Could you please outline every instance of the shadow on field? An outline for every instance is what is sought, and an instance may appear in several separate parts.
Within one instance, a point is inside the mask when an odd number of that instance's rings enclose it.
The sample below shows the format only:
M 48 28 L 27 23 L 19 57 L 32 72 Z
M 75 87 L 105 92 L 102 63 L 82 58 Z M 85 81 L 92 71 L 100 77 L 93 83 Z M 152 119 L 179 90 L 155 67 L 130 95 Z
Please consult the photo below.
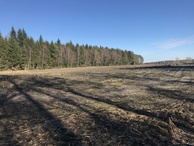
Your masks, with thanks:
M 143 66 L 132 66 L 129 68 L 121 68 L 119 69 L 128 70 L 139 70 L 154 69 L 165 70 L 174 71 L 179 70 L 183 68 L 184 68 L 185 71 L 190 70 L 188 71 L 193 70 L 194 70 L 194 66 L 193 65 L 191 66 L 178 66 L 166 65 L 162 65 L 158 66 L 160 65 L 155 65 L 147 66 L 141 65 Z
M 160 131 L 160 127 L 157 127 L 160 125 L 149 124 L 145 121 L 132 120 L 127 122 L 118 121 L 114 120 L 108 118 L 106 114 L 110 114 L 108 113 L 102 113 L 97 111 L 93 112 L 89 110 L 88 110 L 86 105 L 83 105 L 73 100 L 73 97 L 60 97 L 44 91 L 42 90 L 38 90 L 35 88 L 37 87 L 29 89 L 31 90 L 50 97 L 51 98 L 58 100 L 62 102 L 76 107 L 78 110 L 83 112 L 89 115 L 95 122 L 95 127 L 91 127 L 91 131 L 89 132 L 93 133 L 94 139 L 90 140 L 89 145 L 108 145 L 105 143 L 109 143 L 111 145 L 119 144 L 124 145 L 141 145 L 143 144 L 158 145 L 159 140 L 160 141 L 160 145 L 165 145 L 170 144 L 169 139 L 168 132 L 166 136 L 163 132 Z M 67 87 L 64 91 L 69 92 L 73 95 L 79 96 L 82 100 L 87 99 L 94 101 L 100 104 L 100 102 L 103 103 L 128 111 L 147 116 L 152 118 L 156 118 L 162 120 L 167 121 L 167 117 L 159 117 L 155 114 L 147 111 L 134 109 L 128 106 L 114 102 L 108 99 L 102 99 L 97 97 L 89 96 L 74 90 L 74 89 Z M 53 88 L 55 89 L 56 85 L 52 83 L 52 86 L 46 86 L 49 84 L 47 80 L 46 84 L 45 85 L 42 81 L 41 87 Z M 76 83 L 71 83 L 68 79 L 68 83 L 73 84 L 78 84 Z M 58 78 L 58 80 L 62 81 L 62 83 L 66 82 Z M 84 82 L 79 82 L 83 85 L 84 87 Z M 114 142 L 117 141 L 118 143 Z M 51 82 L 53 82 L 52 79 Z M 57 83 L 60 84 L 60 82 Z M 55 81 L 57 80 L 56 78 Z
M 145 125 L 144 121 L 143 123 L 136 121 L 131 121 L 127 123 L 122 123 L 118 121 L 114 121 L 107 118 L 106 115 L 99 112 L 92 112 L 85 107 L 86 106 L 81 105 L 70 98 L 61 98 L 42 91 L 41 94 L 47 95 L 48 96 L 54 99 L 56 99 L 67 104 L 75 106 L 78 110 L 87 114 L 95 121 L 95 126 L 93 127 L 87 127 L 91 129 L 90 134 L 92 134 L 94 138 L 90 139 L 88 142 L 89 145 L 106 145 L 106 143 L 113 145 L 117 144 L 114 142 L 115 140 L 119 142 L 119 144 L 126 145 L 126 144 L 133 145 L 140 145 L 145 142 L 146 142 L 152 145 L 156 145 L 156 141 L 161 139 L 160 138 L 159 136 L 152 139 L 145 137 L 143 133 L 140 133 L 146 130 L 148 134 L 154 136 L 152 130 L 148 129 L 155 126 L 151 125 Z M 142 125 L 139 127 L 135 127 L 138 128 L 139 133 L 132 128 L 131 126 L 134 122 L 138 122 L 138 125 Z M 162 141 L 164 145 L 168 143 L 167 139 L 166 141 Z M 71 90 L 68 91 L 71 92 L 75 94 L 76 93 Z M 114 140 L 110 139 L 114 136 Z M 86 95 L 81 97 L 86 98 Z M 38 90 L 34 89 L 32 90 L 36 91 Z M 87 128 L 85 127 L 83 127 L 83 128 Z
M 86 142 L 85 145 L 161 145 L 172 145 L 168 131 L 168 119 L 171 115 L 171 113 L 162 113 L 158 114 L 151 111 L 147 111 L 143 109 L 139 109 L 132 107 L 127 103 L 121 103 L 113 101 L 110 99 L 92 95 L 89 95 L 83 91 L 82 92 L 78 91 L 72 87 L 76 84 L 80 84 L 80 86 L 84 86 L 93 84 L 96 85 L 96 83 L 85 81 L 75 81 L 62 78 L 48 78 L 24 77 L 14 76 L 16 77 L 2 76 L 1 79 L 5 79 L 9 84 L 13 85 L 12 89 L 7 89 L 7 92 L 14 91 L 18 92 L 6 98 L 3 93 L 0 97 L 0 111 L 5 115 L 0 115 L 0 123 L 4 124 L 1 136 L 9 133 L 8 139 L 3 139 L 3 141 L 8 141 L 8 145 L 13 144 L 19 145 L 19 143 L 26 144 L 26 143 L 30 144 L 31 137 L 35 135 L 23 135 L 24 140 L 22 141 L 20 136 L 15 138 L 13 134 L 20 133 L 20 130 L 15 127 L 23 127 L 28 120 L 30 122 L 28 126 L 31 127 L 38 125 L 43 129 L 45 136 L 42 137 L 45 143 L 38 143 L 44 145 L 71 145 L 69 146 L 77 145 L 79 146 L 84 145 L 82 141 Z M 50 99 L 59 101 L 62 103 L 68 104 L 74 107 L 78 110 L 88 115 L 92 120 L 94 124 L 88 125 L 82 124 L 82 128 L 90 130 L 86 137 L 79 127 L 75 127 L 74 132 L 71 132 L 71 130 L 63 124 L 59 117 L 55 116 L 44 107 L 43 104 L 32 96 L 30 92 L 37 93 L 40 97 L 40 95 L 49 97 Z M 146 119 L 131 119 L 125 120 L 120 117 L 115 117 L 115 119 L 111 119 L 108 115 L 112 114 L 107 111 L 99 111 L 90 105 L 80 103 L 73 98 L 78 96 L 80 100 L 88 100 L 100 105 L 103 104 L 122 110 L 126 112 L 131 112 L 141 116 L 146 116 Z M 23 96 L 25 100 L 22 105 L 22 102 L 10 101 L 13 98 L 18 95 Z M 176 124 L 193 133 L 193 129 L 183 123 L 176 122 Z M 70 93 L 68 97 L 66 95 L 60 96 L 57 93 L 58 91 Z M 167 91 L 162 92 L 155 89 L 149 89 L 152 91 L 165 95 Z M 26 121 L 22 121 L 22 113 L 27 120 Z M 9 120 L 13 120 L 14 125 L 10 125 Z M 10 128 L 6 129 L 6 122 L 8 122 Z M 188 98 L 186 102 L 192 102 L 194 101 Z M 159 121 L 156 123 L 152 122 L 153 119 Z M 174 99 L 177 95 L 171 95 Z M 17 111 L 22 112 L 18 116 Z M 51 92 L 50 90 L 55 90 L 55 93 Z M 15 124 L 19 121 L 22 124 Z M 21 79 L 20 83 L 16 82 Z M 6 105 L 9 101 L 10 105 Z M 45 88 L 49 90 L 44 91 Z M 10 113 L 7 116 L 6 113 Z M 16 128 L 12 129 L 12 126 Z M 38 138 L 38 135 L 34 136 Z
M 3 143 L 3 145 L 19 145 L 19 140 L 21 144 L 25 144 L 33 139 L 33 135 L 27 135 L 30 137 L 26 137 L 26 135 L 19 135 L 18 142 L 16 137 L 14 135 L 20 132 L 16 126 L 19 126 L 24 127 L 26 126 L 22 125 L 28 123 L 21 123 L 19 122 L 23 122 L 21 118 L 21 117 L 28 120 L 29 121 L 33 121 L 29 123 L 29 125 L 25 128 L 32 127 L 30 128 L 35 127 L 38 123 L 45 132 L 44 134 L 45 134 L 44 138 L 47 138 L 41 142 L 43 142 L 43 143 L 38 143 L 44 145 L 44 143 L 48 144 L 59 145 L 82 145 L 80 138 L 78 137 L 68 129 L 64 127 L 64 126 L 59 119 L 46 110 L 39 101 L 35 100 L 32 96 L 25 91 L 26 89 L 25 87 L 21 86 L 14 81 L 15 78 L 19 78 L 21 77 L 17 77 L 1 76 L 1 80 L 7 80 L 11 85 L 12 83 L 13 87 L 11 90 L 18 92 L 18 93 L 12 96 L 6 98 L 6 97 L 1 96 L 0 99 L 1 100 L 0 109 L 4 114 L 5 115 L 0 115 L 0 123 L 2 122 L 4 125 L 3 129 L 1 132 L 1 136 L 6 135 L 6 139 L 4 138 L 0 138 L 2 142 L 2 143 L 0 141 L 0 145 Z M 22 105 L 21 106 L 21 102 L 11 101 L 9 102 L 10 99 L 15 97 L 16 95 L 20 95 L 24 97 L 26 102 Z M 36 133 L 37 138 L 38 140 L 39 133 Z M 24 81 L 25 85 L 29 84 Z M 9 123 L 13 123 L 11 125 L 7 124 Z M 17 140 L 12 141 L 12 139 L 16 139 Z M 11 127 L 11 129 L 10 129 L 6 127 Z M 12 117 L 8 116 L 10 114 Z M 19 139 L 21 137 L 24 139 Z M 10 135 L 10 139 L 9 137 L 8 135 Z
M 162 95 L 167 98 L 174 99 L 186 102 L 190 102 L 194 103 L 194 98 L 190 97 L 191 96 L 190 94 L 186 94 L 182 92 L 179 90 L 170 90 L 166 89 L 158 88 L 151 86 L 147 86 L 149 91 L 150 91 L 158 95 Z
M 169 98 L 173 100 L 180 100 L 178 101 L 183 102 L 184 105 L 187 105 L 187 103 L 194 103 L 194 98 L 192 98 L 188 97 L 192 95 L 187 95 L 178 90 L 170 90 L 158 88 L 156 88 L 149 86 L 148 89 L 149 90 L 155 94 L 156 95 L 157 95 L 161 96 L 165 98 Z M 193 133 L 194 135 L 194 129 L 192 125 L 194 125 L 194 121 L 190 121 L 188 118 L 183 116 L 178 113 L 175 114 L 177 114 L 176 116 L 178 120 L 176 121 L 178 122 L 175 122 L 177 126 L 186 130 Z M 185 109 L 188 110 L 190 109 Z

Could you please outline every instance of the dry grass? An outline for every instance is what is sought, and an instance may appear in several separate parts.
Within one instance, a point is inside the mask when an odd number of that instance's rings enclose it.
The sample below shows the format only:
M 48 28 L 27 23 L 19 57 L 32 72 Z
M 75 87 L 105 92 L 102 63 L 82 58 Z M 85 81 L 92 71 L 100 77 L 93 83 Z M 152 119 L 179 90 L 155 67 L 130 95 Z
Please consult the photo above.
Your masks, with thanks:
M 184 145 L 194 145 L 194 129 L 193 125 L 194 121 L 194 90 L 194 68 L 190 66 L 118 66 L 116 67 L 95 67 L 31 71 L 1 72 L 0 79 L 0 145 L 96 145 Z

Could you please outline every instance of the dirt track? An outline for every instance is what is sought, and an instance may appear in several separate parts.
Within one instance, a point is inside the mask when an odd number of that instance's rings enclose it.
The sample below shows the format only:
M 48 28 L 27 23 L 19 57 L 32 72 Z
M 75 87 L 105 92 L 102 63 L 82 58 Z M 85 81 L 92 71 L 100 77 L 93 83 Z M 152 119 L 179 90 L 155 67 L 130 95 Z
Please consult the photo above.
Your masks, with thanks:
M 0 145 L 84 145 L 165 145 L 194 145 L 194 66 L 118 66 L 116 67 L 95 67 L 64 69 L 58 69 L 42 71 L 32 71 L 2 72 L 0 74 Z

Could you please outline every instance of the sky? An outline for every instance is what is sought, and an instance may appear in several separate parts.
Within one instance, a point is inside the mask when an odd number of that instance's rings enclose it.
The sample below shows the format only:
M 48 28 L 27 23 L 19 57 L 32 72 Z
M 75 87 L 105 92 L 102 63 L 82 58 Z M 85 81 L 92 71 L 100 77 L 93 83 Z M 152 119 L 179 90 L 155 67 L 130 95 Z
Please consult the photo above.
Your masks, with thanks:
M 102 46 L 112 48 L 118 48 L 124 50 L 132 51 L 143 56 L 145 62 L 149 62 L 167 60 L 185 59 L 186 57 L 190 57 L 194 59 L 194 0 L 0 0 L 0 31 L 3 36 L 8 36 L 12 26 L 17 30 L 20 28 L 24 28 L 28 35 L 37 40 L 41 34 L 44 40 L 51 41 L 55 41 L 59 38 L 64 44 L 71 40 L 74 44 L 79 43 L 80 45 L 84 44 Z

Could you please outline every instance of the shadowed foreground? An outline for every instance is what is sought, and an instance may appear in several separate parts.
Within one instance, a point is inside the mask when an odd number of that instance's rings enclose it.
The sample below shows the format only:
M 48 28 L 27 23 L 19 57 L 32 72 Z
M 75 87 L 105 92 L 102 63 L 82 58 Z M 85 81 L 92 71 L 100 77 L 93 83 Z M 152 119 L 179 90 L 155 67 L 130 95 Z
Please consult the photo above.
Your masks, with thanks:
M 33 75 L 28 73 L 21 75 L 0 75 L 0 145 L 78 145 L 82 146 L 89 145 L 167 145 L 194 145 L 194 95 L 194 80 L 193 67 L 173 67 L 151 67 L 117 68 L 111 67 L 78 71 L 56 73 L 52 72 L 41 74 L 37 74 L 33 70 Z

